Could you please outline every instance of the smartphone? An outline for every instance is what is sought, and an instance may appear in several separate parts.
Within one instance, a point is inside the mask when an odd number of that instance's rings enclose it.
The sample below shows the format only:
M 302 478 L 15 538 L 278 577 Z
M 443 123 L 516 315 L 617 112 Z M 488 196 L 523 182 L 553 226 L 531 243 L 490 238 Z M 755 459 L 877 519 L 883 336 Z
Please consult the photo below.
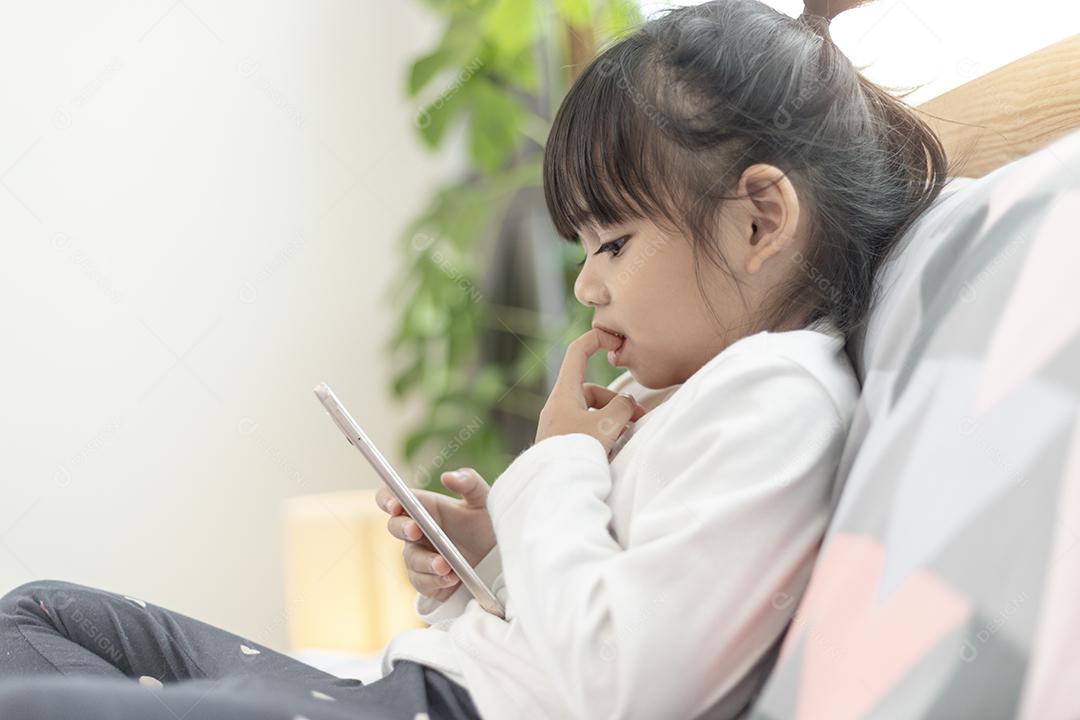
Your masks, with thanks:
M 432 517 L 410 487 L 405 482 L 356 422 L 326 383 L 321 383 L 314 388 L 315 394 L 350 443 L 359 449 L 409 515 L 416 523 L 438 552 L 447 560 L 451 567 L 483 609 L 501 618 L 505 618 L 503 606 Z

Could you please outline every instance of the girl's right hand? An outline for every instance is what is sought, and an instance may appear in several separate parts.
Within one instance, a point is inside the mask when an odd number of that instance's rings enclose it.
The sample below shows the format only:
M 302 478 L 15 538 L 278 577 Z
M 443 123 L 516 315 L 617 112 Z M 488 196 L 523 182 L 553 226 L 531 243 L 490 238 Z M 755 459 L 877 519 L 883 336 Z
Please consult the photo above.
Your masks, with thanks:
M 487 495 L 491 487 L 472 467 L 441 473 L 442 484 L 450 490 L 461 495 L 461 499 L 452 498 L 438 492 L 415 489 L 415 494 L 432 517 L 459 549 L 467 561 L 475 567 L 496 544 L 494 529 L 486 505 Z M 386 486 L 377 490 L 375 497 L 378 506 L 390 515 L 387 525 L 390 534 L 405 541 L 403 555 L 410 583 L 423 595 L 442 602 L 455 592 L 460 580 L 447 561 L 435 548 Z

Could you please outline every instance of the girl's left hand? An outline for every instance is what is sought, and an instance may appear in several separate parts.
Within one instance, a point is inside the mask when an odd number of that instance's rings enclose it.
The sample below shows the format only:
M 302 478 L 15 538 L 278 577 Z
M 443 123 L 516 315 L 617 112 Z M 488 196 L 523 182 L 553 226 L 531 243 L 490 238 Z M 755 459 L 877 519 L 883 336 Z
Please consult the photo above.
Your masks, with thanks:
M 646 410 L 628 393 L 617 393 L 603 386 L 584 382 L 588 359 L 599 349 L 615 350 L 621 342 L 615 336 L 595 328 L 583 334 L 569 345 L 556 382 L 539 417 L 536 442 L 553 436 L 575 433 L 585 433 L 597 439 L 608 454 L 627 426 L 644 415 Z

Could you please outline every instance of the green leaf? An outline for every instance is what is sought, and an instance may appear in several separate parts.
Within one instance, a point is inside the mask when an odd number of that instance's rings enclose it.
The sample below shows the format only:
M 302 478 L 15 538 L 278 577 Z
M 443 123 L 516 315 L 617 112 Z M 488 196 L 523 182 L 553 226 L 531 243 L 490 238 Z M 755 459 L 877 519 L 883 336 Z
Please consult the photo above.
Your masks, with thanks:
M 608 39 L 615 39 L 620 38 L 636 30 L 643 20 L 639 4 L 634 0 L 607 0 L 602 5 L 596 25 L 602 36 Z
M 410 70 L 408 89 L 408 97 L 413 97 L 441 70 L 445 68 L 454 55 L 450 50 L 441 47 L 437 50 L 422 57 L 413 63 Z
M 492 403 L 506 390 L 507 386 L 502 377 L 502 373 L 495 367 L 491 366 L 481 367 L 475 386 L 475 394 L 483 403 L 488 404 Z
M 472 187 L 466 186 L 455 192 L 450 193 L 446 199 L 447 205 L 443 226 L 449 242 L 460 251 L 464 252 L 474 247 L 478 239 L 491 221 L 494 209 L 486 187 Z
M 448 319 L 442 309 L 432 302 L 430 296 L 426 293 L 416 297 L 407 309 L 407 326 L 410 335 L 429 337 L 439 335 L 445 328 Z
M 439 94 L 446 95 L 490 62 L 490 51 L 483 35 L 483 15 L 477 11 L 453 16 L 437 48 L 414 62 L 410 70 L 408 94 L 413 97 L 443 71 L 454 71 L 452 81 L 442 88 Z
M 513 56 L 503 59 L 494 71 L 498 76 L 527 90 L 534 91 L 539 88 L 539 73 L 536 50 L 533 45 L 529 45 Z
M 539 29 L 536 0 L 497 0 L 485 19 L 484 28 L 485 36 L 494 44 L 500 56 L 510 56 L 533 44 L 537 37 Z
M 423 370 L 421 380 L 421 384 L 425 392 L 430 395 L 439 394 L 446 391 L 449 375 L 449 371 L 443 363 L 425 365 Z
M 556 7 L 559 16 L 571 25 L 582 26 L 589 26 L 591 19 L 591 9 L 589 0 L 557 0 Z
M 422 137 L 429 146 L 433 148 L 438 146 L 444 137 L 447 130 L 456 116 L 467 107 L 466 100 L 468 93 L 468 86 L 473 80 L 469 77 L 461 85 L 453 88 L 437 98 L 426 107 L 417 113 L 414 121 Z
M 445 432 L 444 428 L 426 426 L 411 432 L 406 437 L 403 452 L 406 460 L 412 461 L 423 446 L 430 442 L 438 440 L 441 435 Z
M 398 327 L 396 331 L 385 349 L 392 353 L 400 350 L 405 343 L 413 339 L 409 331 L 407 320 L 408 315 L 402 315 L 399 319 Z
M 473 182 L 455 182 L 438 190 L 425 211 L 423 222 L 415 224 L 407 237 L 410 253 L 416 254 L 428 241 L 417 238 L 421 235 L 436 235 L 453 245 L 455 250 L 463 257 L 475 246 L 477 239 L 489 221 L 493 208 L 486 178 Z
M 490 172 L 495 171 L 506 162 L 518 143 L 520 135 L 518 127 L 522 116 L 522 111 L 514 101 L 487 81 L 475 82 L 472 93 L 473 103 L 471 117 L 472 121 L 470 151 L 471 159 L 481 168 Z
M 393 396 L 401 400 L 408 391 L 418 383 L 422 375 L 424 364 L 424 355 L 419 355 L 414 363 L 404 371 L 398 374 L 393 380 Z
M 422 2 L 432 8 L 432 9 L 445 15 L 459 15 L 469 13 L 481 12 L 487 7 L 491 5 L 491 0 L 422 0 Z

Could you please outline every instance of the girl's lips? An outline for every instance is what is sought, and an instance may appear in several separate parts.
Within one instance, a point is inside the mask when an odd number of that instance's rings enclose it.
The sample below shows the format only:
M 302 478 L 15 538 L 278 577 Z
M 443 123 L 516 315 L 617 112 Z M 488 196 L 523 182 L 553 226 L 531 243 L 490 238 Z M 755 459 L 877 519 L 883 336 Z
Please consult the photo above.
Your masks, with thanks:
M 622 354 L 629 339 L 625 336 L 610 330 L 601 326 L 593 326 L 597 329 L 618 339 L 619 343 L 615 350 L 608 351 L 607 357 L 610 364 L 617 367 Z
M 619 339 L 624 339 L 626 336 L 614 330 L 605 327 L 600 325 L 594 325 L 593 328 L 601 331 L 605 333 L 613 336 Z

